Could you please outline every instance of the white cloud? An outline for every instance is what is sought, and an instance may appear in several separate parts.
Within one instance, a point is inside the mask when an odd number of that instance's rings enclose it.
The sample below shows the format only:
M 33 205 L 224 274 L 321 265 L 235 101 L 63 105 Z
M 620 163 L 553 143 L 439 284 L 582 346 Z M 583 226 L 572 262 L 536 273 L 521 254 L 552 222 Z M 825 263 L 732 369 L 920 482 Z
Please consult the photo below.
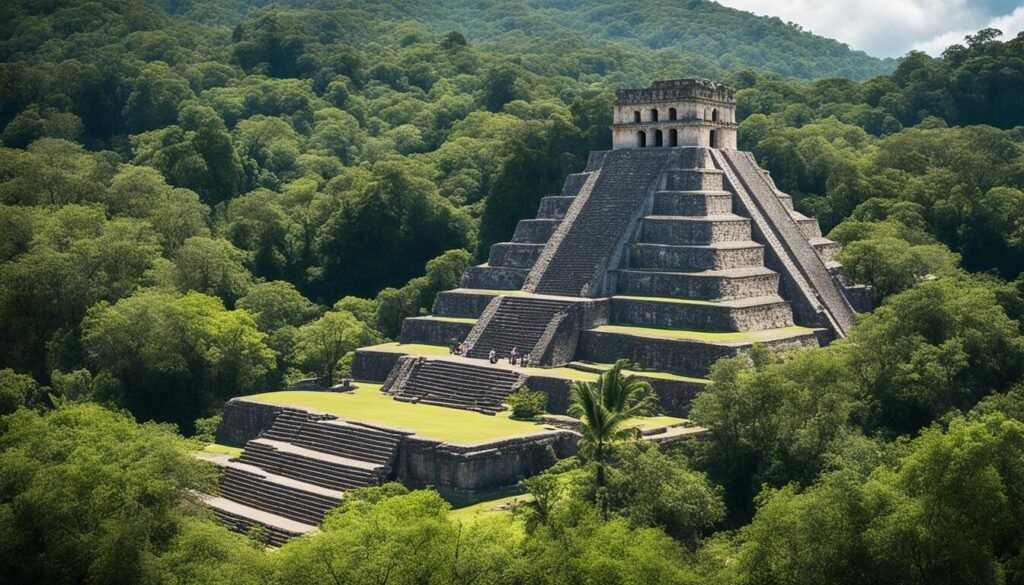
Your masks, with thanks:
M 1003 32 L 1003 38 L 1011 38 L 1024 29 L 1024 7 L 1018 7 L 1012 13 L 992 19 L 987 23 L 981 26 L 967 29 L 960 29 L 943 33 L 930 39 L 914 43 L 913 48 L 917 50 L 921 50 L 934 55 L 938 55 L 949 46 L 953 44 L 962 44 L 965 36 L 975 33 L 982 28 L 994 28 Z
M 990 25 L 998 28 L 1011 37 L 1024 28 L 1024 13 L 1019 5 L 1022 1 L 990 0 L 791 0 L 783 2 L 776 0 L 718 0 L 721 4 L 757 14 L 774 16 L 799 24 L 805 29 L 817 34 L 839 40 L 853 47 L 877 56 L 901 56 L 911 49 L 920 49 L 937 54 L 950 44 L 962 41 L 963 36 Z

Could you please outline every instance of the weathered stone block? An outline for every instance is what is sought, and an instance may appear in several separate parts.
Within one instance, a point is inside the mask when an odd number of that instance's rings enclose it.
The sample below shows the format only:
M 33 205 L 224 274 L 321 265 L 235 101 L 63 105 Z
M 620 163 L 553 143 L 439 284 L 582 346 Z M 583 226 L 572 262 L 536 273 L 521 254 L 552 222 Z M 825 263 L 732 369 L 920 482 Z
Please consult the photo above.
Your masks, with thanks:
M 744 331 L 761 330 L 784 327 L 792 325 L 792 315 L 788 303 L 777 297 L 753 304 L 743 305 L 718 304 L 714 305 L 612 297 L 612 323 L 649 327 L 704 330 L 709 331 Z
M 353 379 L 377 382 L 383 382 L 399 359 L 404 354 L 399 352 L 377 351 L 365 349 L 357 349 L 352 366 Z
M 463 276 L 460 285 L 463 288 L 511 290 L 520 290 L 529 271 L 527 269 L 491 266 L 485 265 L 468 267 Z
M 667 183 L 666 190 L 681 191 L 723 191 L 723 172 L 717 169 L 703 168 L 685 170 L 669 171 L 667 175 Z
M 732 213 L 732 194 L 727 191 L 661 191 L 654 194 L 653 215 L 697 216 Z
M 625 270 L 621 270 L 617 272 L 618 293 L 624 295 L 651 296 L 713 301 L 765 296 L 778 294 L 778 274 L 766 269 L 736 269 L 736 270 L 684 273 Z
M 663 216 L 648 216 L 642 220 L 640 240 L 645 243 L 676 245 L 704 245 L 718 242 L 739 241 L 748 241 L 752 238 L 749 219 L 729 214 L 730 215 L 695 217 Z
M 515 438 L 478 445 L 464 446 L 442 443 L 410 437 L 403 441 L 396 467 L 398 480 L 412 487 L 432 486 L 466 495 L 514 485 L 522 479 L 539 473 L 554 464 L 557 459 L 572 455 L 577 451 L 578 435 L 569 431 L 558 430 L 542 435 Z
M 630 245 L 629 264 L 631 268 L 650 270 L 689 272 L 753 267 L 762 266 L 764 262 L 763 246 L 751 241 L 706 246 L 696 245 L 674 245 L 641 243 Z
M 399 343 L 419 343 L 437 345 L 449 345 L 454 340 L 462 341 L 472 328 L 473 323 L 450 321 L 433 317 L 404 318 Z
M 541 199 L 537 215 L 537 219 L 555 219 L 560 220 L 564 218 L 569 208 L 575 199 L 573 196 L 549 196 Z
M 455 289 L 448 291 L 441 291 L 436 297 L 432 312 L 435 316 L 467 318 L 478 318 L 490 301 L 495 297 L 497 293 L 482 292 L 463 289 Z
M 488 265 L 494 267 L 506 267 L 524 269 L 528 269 L 533 266 L 544 247 L 544 244 L 536 244 L 508 242 L 491 245 Z
M 547 242 L 554 230 L 560 225 L 561 221 L 556 219 L 525 219 L 519 221 L 512 238 L 512 242 L 519 243 L 529 243 L 542 244 Z

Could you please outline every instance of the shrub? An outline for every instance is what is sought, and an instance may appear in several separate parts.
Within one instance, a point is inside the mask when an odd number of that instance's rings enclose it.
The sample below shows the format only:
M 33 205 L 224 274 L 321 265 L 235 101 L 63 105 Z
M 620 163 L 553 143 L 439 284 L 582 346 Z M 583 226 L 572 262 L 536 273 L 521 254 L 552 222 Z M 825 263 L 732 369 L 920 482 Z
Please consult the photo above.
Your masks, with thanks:
M 510 395 L 506 401 L 512 409 L 512 418 L 521 419 L 528 419 L 533 418 L 545 412 L 547 400 L 547 395 L 542 392 L 535 392 L 524 386 L 520 388 Z

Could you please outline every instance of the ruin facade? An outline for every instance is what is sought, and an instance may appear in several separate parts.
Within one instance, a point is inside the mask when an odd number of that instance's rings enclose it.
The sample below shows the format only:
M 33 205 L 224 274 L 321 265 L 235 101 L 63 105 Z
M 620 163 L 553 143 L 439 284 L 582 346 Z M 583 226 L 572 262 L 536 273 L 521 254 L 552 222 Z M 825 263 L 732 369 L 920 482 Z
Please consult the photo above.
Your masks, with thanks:
M 431 315 L 405 319 L 399 343 L 358 349 L 352 368 L 356 380 L 383 382 L 382 390 L 398 401 L 477 411 L 486 417 L 502 410 L 508 394 L 523 386 L 547 393 L 550 413 L 567 412 L 570 382 L 586 373 L 600 372 L 622 357 L 634 363 L 633 373 L 652 383 L 663 411 L 684 417 L 691 399 L 703 388 L 709 368 L 720 358 L 746 355 L 756 343 L 780 350 L 818 346 L 845 335 L 856 319 L 849 295 L 859 290 L 845 282 L 835 257 L 839 244 L 823 237 L 817 221 L 796 211 L 790 196 L 780 192 L 750 154 L 736 150 L 735 103 L 731 89 L 706 80 L 671 80 L 616 93 L 612 150 L 591 153 L 586 169 L 567 177 L 561 193 L 542 198 L 536 217 L 520 221 L 510 241 L 493 245 L 487 262 L 466 270 L 459 288 L 438 293 Z M 281 537 L 311 528 L 347 489 L 394 479 L 456 491 L 478 491 L 501 487 L 540 470 L 575 447 L 571 431 L 556 430 L 533 437 L 462 448 L 421 440 L 397 430 L 235 399 L 226 410 L 218 442 L 247 447 L 240 460 L 221 460 L 227 470 L 220 497 L 211 503 L 227 521 L 242 528 L 255 523 L 274 525 Z M 532 357 L 530 369 L 489 362 L 491 350 L 504 358 L 513 348 Z M 448 345 L 454 339 L 468 348 L 462 356 L 420 352 L 417 348 Z M 667 428 L 661 438 L 685 435 Z

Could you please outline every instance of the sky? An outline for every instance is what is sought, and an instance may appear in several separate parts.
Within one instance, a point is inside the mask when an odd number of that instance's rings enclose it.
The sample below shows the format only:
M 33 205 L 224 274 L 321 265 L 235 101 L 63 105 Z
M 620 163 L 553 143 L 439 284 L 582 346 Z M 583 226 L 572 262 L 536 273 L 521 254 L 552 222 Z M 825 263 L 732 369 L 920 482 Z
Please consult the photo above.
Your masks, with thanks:
M 776 16 L 784 21 L 796 23 L 815 34 L 836 39 L 854 48 L 879 57 L 899 57 L 911 50 L 921 50 L 937 56 L 949 45 L 963 42 L 963 37 L 984 28 L 996 28 L 1003 31 L 1004 39 L 1013 37 L 1024 28 L 1024 0 L 715 0 L 724 5 L 762 15 Z

